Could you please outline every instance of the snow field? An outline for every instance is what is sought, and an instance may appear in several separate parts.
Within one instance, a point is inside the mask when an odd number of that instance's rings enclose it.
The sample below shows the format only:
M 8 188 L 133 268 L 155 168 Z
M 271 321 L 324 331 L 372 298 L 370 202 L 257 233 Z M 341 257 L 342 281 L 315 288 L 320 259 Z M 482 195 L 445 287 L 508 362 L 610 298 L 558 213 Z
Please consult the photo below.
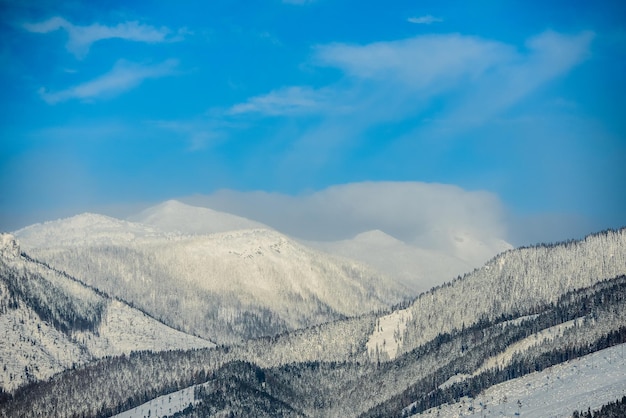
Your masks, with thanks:
M 382 354 L 386 354 L 388 360 L 395 359 L 398 354 L 406 328 L 407 324 L 412 318 L 412 313 L 411 309 L 404 309 L 395 311 L 388 315 L 378 318 L 375 330 L 370 336 L 366 344 L 368 353 L 371 360 L 377 360 L 376 353 Z
M 427 417 L 530 417 L 544 418 L 551 417 L 569 417 L 576 410 L 598 409 L 603 405 L 616 400 L 626 394 L 626 344 L 621 344 L 616 346 L 527 375 L 520 378 L 494 385 L 475 398 L 465 398 L 454 404 L 434 408 L 413 416 Z

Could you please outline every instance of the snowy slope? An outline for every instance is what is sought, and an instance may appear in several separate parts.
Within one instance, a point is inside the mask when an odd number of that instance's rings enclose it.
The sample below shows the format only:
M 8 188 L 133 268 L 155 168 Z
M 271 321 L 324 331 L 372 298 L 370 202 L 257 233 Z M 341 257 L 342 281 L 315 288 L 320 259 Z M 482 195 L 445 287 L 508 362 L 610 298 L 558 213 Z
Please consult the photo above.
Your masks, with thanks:
M 505 416 L 512 417 L 518 414 L 523 417 L 567 417 L 577 410 L 598 409 L 603 405 L 621 398 L 626 394 L 626 344 L 622 344 L 595 353 L 548 368 L 544 370 L 493 386 L 475 398 L 465 398 L 460 402 L 431 409 L 415 416 L 438 417 L 488 417 Z
M 156 228 L 146 225 L 129 222 L 102 215 L 90 213 L 85 213 L 69 218 L 30 225 L 13 233 L 20 241 L 21 245 L 26 248 L 67 247 L 93 245 L 112 245 L 131 242 L 138 240 L 147 240 L 157 238 L 162 239 L 173 234 L 167 234 Z
M 136 215 L 129 217 L 128 220 L 134 222 L 155 227 L 163 231 L 174 232 L 180 232 L 188 234 L 208 234 L 246 229 L 269 229 L 269 227 L 260 223 L 238 216 L 205 208 L 188 205 L 175 200 L 169 200 L 153 207 L 147 209 Z
M 405 243 L 379 230 L 365 231 L 351 239 L 332 242 L 313 242 L 301 241 L 304 245 L 318 249 L 333 255 L 349 258 L 372 267 L 402 283 L 415 295 L 481 266 L 489 259 L 501 252 L 513 248 L 507 242 L 490 237 L 478 237 L 467 231 L 449 230 L 445 228 L 435 228 L 414 242 Z M 271 229 L 267 226 L 245 218 L 207 208 L 188 205 L 175 200 L 169 200 L 128 218 L 128 220 L 170 232 L 180 232 L 188 234 L 208 234 L 249 229 Z
M 220 233 L 187 235 L 161 232 L 154 227 L 90 214 L 86 214 L 58 221 L 32 226 L 16 232 L 27 252 L 103 291 L 133 304 L 168 324 L 184 331 L 220 342 L 235 342 L 258 336 L 273 334 L 384 308 L 407 299 L 411 293 L 400 283 L 354 261 L 335 257 L 306 247 L 277 232 L 266 229 L 240 230 Z M 171 201 L 168 207 L 180 207 Z
M 73 366 L 106 356 L 128 354 L 132 351 L 145 350 L 161 351 L 165 350 L 198 348 L 215 346 L 211 342 L 179 332 L 118 301 L 106 298 L 66 276 L 21 256 L 18 243 L 9 234 L 1 234 L 0 240 L 0 350 L 3 366 L 0 376 L 0 385 L 4 390 L 11 391 L 31 380 L 42 380 Z M 94 325 L 84 325 L 92 317 Z M 58 317 L 68 319 L 62 324 Z

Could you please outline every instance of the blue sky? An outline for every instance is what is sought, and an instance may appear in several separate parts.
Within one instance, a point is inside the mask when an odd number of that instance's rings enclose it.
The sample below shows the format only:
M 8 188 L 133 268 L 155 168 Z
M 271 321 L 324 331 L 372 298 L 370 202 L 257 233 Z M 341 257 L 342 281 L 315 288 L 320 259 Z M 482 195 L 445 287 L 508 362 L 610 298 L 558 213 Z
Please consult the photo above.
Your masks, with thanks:
M 497 200 L 506 220 L 507 238 L 515 243 L 567 238 L 602 228 L 626 226 L 626 100 L 626 7 L 622 1 L 421 1 L 365 2 L 333 0 L 170 2 L 1 1 L 0 64 L 0 229 L 7 230 L 88 210 L 115 214 L 174 197 L 214 194 L 225 189 L 240 193 L 260 192 L 293 198 L 310 196 L 338 185 L 372 182 L 417 182 L 454 185 L 463 191 L 484 191 Z M 377 187 L 370 190 L 372 205 L 380 200 Z

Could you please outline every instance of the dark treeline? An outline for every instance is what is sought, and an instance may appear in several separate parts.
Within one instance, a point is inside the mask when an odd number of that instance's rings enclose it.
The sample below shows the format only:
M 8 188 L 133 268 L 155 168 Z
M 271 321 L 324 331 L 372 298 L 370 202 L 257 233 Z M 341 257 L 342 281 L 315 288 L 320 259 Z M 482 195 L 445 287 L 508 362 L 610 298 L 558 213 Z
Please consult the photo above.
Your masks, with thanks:
M 575 411 L 572 416 L 574 418 L 621 418 L 626 417 L 626 394 L 621 400 L 617 400 L 604 405 L 598 410 L 591 411 L 590 407 L 586 412 L 580 411 Z

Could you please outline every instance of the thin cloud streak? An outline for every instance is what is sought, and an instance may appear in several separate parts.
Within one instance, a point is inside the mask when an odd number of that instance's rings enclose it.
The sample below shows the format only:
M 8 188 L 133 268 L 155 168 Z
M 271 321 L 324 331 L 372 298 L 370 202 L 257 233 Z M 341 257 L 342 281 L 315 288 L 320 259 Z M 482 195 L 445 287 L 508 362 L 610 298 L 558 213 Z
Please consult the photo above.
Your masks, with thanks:
M 443 19 L 435 17 L 431 15 L 424 15 L 426 16 L 414 17 L 408 18 L 407 21 L 411 23 L 418 24 L 423 24 L 430 25 L 428 24 L 443 22 Z
M 481 125 L 519 102 L 545 84 L 556 78 L 565 74 L 588 57 L 591 43 L 595 35 L 591 31 L 586 31 L 574 36 L 567 36 L 551 31 L 547 31 L 526 41 L 527 50 L 525 54 L 518 53 L 512 60 L 503 62 L 494 68 L 489 77 L 483 77 L 475 80 L 473 88 L 469 89 L 464 97 L 456 102 L 440 120 L 440 124 L 445 124 L 448 133 Z
M 42 88 L 39 92 L 43 100 L 50 104 L 54 104 L 65 101 L 75 99 L 87 101 L 115 96 L 138 86 L 145 80 L 167 76 L 174 74 L 178 65 L 178 61 L 174 59 L 170 59 L 156 65 L 148 66 L 136 64 L 125 60 L 119 60 L 115 65 L 111 71 L 95 79 L 61 91 L 55 92 L 49 92 Z
M 58 16 L 39 23 L 26 23 L 21 26 L 29 32 L 45 34 L 51 32 L 61 29 L 65 30 L 68 34 L 68 40 L 66 44 L 66 49 L 78 58 L 83 58 L 89 51 L 92 44 L 101 40 L 117 38 L 131 41 L 149 43 L 158 43 L 167 41 L 167 36 L 171 34 L 171 30 L 165 27 L 157 28 L 134 21 L 120 23 L 115 26 L 108 26 L 97 23 L 87 26 L 81 26 L 75 25 L 63 18 Z M 179 35 L 169 40 L 182 40 L 180 32 Z
M 325 92 L 307 87 L 294 86 L 270 92 L 269 94 L 253 97 L 247 101 L 236 105 L 230 108 L 226 113 L 230 115 L 236 115 L 257 113 L 269 116 L 280 116 L 316 113 L 328 109 L 330 102 L 329 91 Z

